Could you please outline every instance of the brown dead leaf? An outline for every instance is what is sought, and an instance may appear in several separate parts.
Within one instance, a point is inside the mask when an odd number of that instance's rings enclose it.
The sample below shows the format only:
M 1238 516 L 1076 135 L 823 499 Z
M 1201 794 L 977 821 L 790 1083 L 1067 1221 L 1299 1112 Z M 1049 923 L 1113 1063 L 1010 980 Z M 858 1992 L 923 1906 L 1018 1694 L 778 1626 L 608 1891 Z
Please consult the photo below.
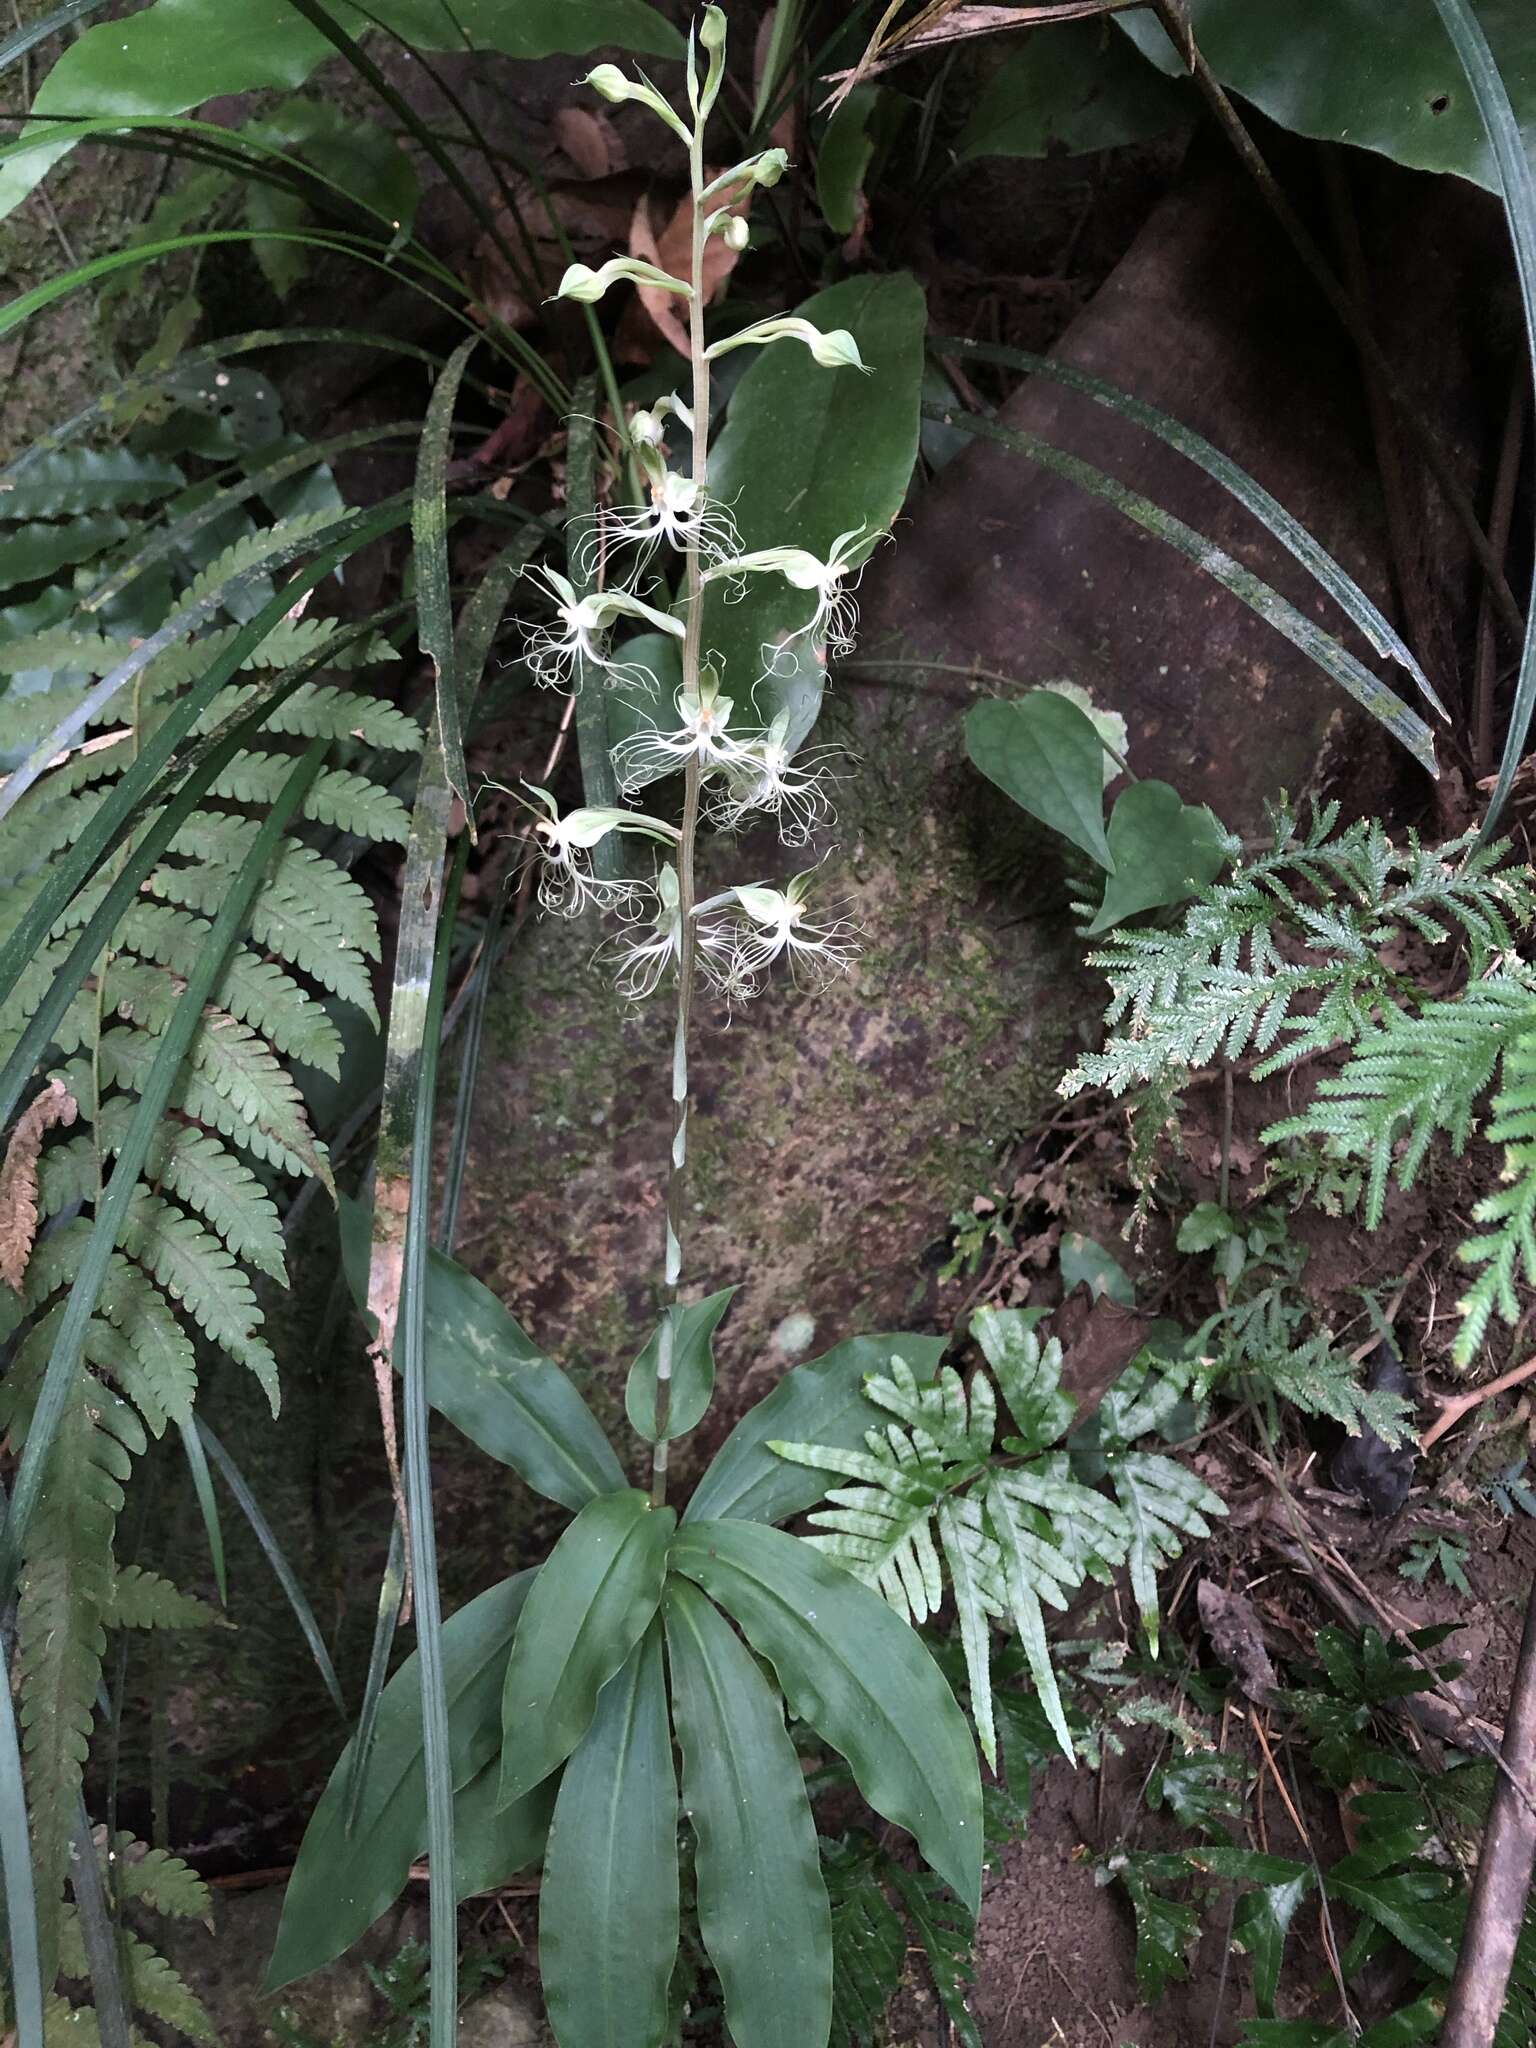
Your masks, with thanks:
M 0 1172 L 0 1281 L 20 1293 L 38 1225 L 38 1159 L 46 1132 L 55 1125 L 67 1127 L 75 1121 L 79 1104 L 56 1078 L 26 1107 L 12 1134 Z
M 1078 1403 L 1074 1420 L 1080 1423 L 1097 1408 L 1104 1395 L 1141 1346 L 1150 1319 L 1103 1296 L 1092 1300 L 1086 1283 L 1079 1283 L 1052 1316 L 1051 1333 L 1061 1342 L 1063 1353 L 1061 1385 Z
M 551 123 L 555 141 L 583 178 L 597 180 L 627 168 L 627 155 L 618 132 L 605 113 L 571 105 L 557 111 Z
M 609 252 L 625 240 L 640 181 L 631 174 L 620 172 L 590 181 L 551 181 L 547 187 L 550 205 L 578 259 L 585 261 Z M 527 261 L 523 234 L 503 199 L 497 197 L 490 202 L 497 233 L 481 235 L 471 255 L 471 280 L 479 305 L 506 325 L 519 329 L 532 323 L 540 309 L 527 298 L 522 280 L 510 269 L 498 245 L 498 238 Z M 539 300 L 554 290 L 567 263 L 566 253 L 552 229 L 542 198 L 528 180 L 514 180 L 510 192 L 533 248 Z
M 754 47 L 753 80 L 754 105 L 760 93 L 775 21 L 779 10 L 775 7 L 766 11 L 759 25 Z M 783 110 L 773 124 L 768 137 L 770 145 L 784 148 L 793 159 L 795 155 L 797 95 L 791 94 Z
M 1263 1625 L 1254 1603 L 1241 1593 L 1230 1591 L 1211 1580 L 1202 1579 L 1197 1590 L 1198 1613 L 1217 1657 L 1235 1675 L 1244 1694 L 1257 1705 L 1266 1705 L 1279 1680 L 1264 1641 Z
M 654 332 L 685 357 L 689 349 L 686 302 L 675 295 L 654 287 L 638 286 L 634 304 L 627 309 L 616 336 L 616 353 L 625 361 L 649 361 Z M 659 236 L 655 235 L 647 199 L 642 194 L 630 223 L 628 253 L 681 279 L 689 278 L 692 258 L 693 208 L 691 196 L 685 196 Z M 709 305 L 721 296 L 739 257 L 718 234 L 709 236 L 703 251 L 704 302 Z M 749 212 L 753 188 L 749 188 L 728 207 L 731 213 L 742 217 Z M 718 174 L 708 168 L 706 180 Z

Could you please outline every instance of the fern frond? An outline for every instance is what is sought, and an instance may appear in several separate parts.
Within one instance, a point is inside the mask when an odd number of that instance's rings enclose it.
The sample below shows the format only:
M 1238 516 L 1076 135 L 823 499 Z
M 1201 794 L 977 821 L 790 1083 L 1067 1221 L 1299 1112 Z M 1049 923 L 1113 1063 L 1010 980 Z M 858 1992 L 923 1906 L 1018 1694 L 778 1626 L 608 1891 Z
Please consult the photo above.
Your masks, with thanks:
M 262 1318 L 246 1275 L 221 1244 L 192 1218 L 165 1199 L 137 1188 L 120 1239 L 124 1250 L 155 1278 L 164 1292 L 188 1311 L 207 1336 L 227 1353 L 256 1374 L 275 1412 L 278 1406 L 277 1367 L 268 1345 L 255 1334 Z
M 161 1435 L 168 1419 L 185 1420 L 190 1414 L 197 1386 L 194 1349 L 191 1340 L 151 1280 L 119 1251 L 109 1261 L 86 1354 L 115 1377 L 130 1395 L 154 1434 Z M 90 1233 L 90 1221 L 78 1217 L 51 1233 L 34 1251 L 27 1273 L 26 1297 L 29 1307 L 39 1308 L 74 1279 Z M 61 1303 L 41 1318 L 25 1340 L 19 1360 L 38 1355 L 45 1364 Z M 127 1347 L 127 1354 L 100 1329 L 103 1320 Z
M 32 1829 L 40 1929 L 45 1955 L 44 1982 L 51 1981 L 59 1936 L 60 1903 L 105 1646 L 105 1620 L 112 1600 L 112 1541 L 132 1458 L 145 1450 L 146 1438 L 131 1408 L 84 1373 L 73 1388 L 49 1453 L 45 1483 L 27 1535 L 16 1625 L 25 1774 Z M 12 1381 L 4 1382 L 7 1426 L 14 1426 Z
M 1484 1268 L 1459 1304 L 1464 1320 L 1456 1342 L 1456 1358 L 1463 1364 L 1471 1361 L 1495 1310 L 1511 1325 L 1518 1319 L 1517 1280 L 1536 1286 L 1536 1027 L 1517 1037 L 1505 1048 L 1500 1087 L 1493 1097 L 1486 1135 L 1491 1143 L 1504 1148 L 1500 1188 L 1479 1202 L 1473 1210 L 1474 1222 L 1492 1226 L 1458 1248 L 1458 1257 L 1469 1265 Z
M 405 844 L 409 834 L 409 814 L 401 800 L 368 778 L 342 769 L 324 770 L 307 791 L 301 814 L 310 820 L 375 841 Z M 211 786 L 210 795 L 245 804 L 268 805 L 275 801 L 292 767 L 292 757 L 256 752 L 241 753 Z
M 338 1078 L 342 1037 L 326 1009 L 280 966 L 241 947 L 233 952 L 215 995 L 215 1004 L 261 1032 L 277 1051 Z M 203 917 L 169 905 L 139 901 L 125 917 L 120 936 L 125 949 L 183 979 L 188 975 L 211 927 Z M 147 1020 L 151 1029 L 163 1028 L 159 1013 L 151 1013 Z
M 1536 988 L 1525 973 L 1510 972 L 1470 984 L 1458 999 L 1430 1003 L 1417 1013 L 1389 1005 L 1378 1023 L 1364 1033 L 1341 1072 L 1323 1078 L 1305 1112 L 1266 1128 L 1261 1139 L 1267 1145 L 1295 1138 L 1323 1137 L 1339 1153 L 1368 1162 L 1365 1220 L 1374 1229 L 1381 1219 L 1389 1178 L 1407 1190 L 1414 1184 L 1433 1139 L 1443 1131 L 1459 1157 L 1471 1133 L 1479 1104 L 1511 1047 L 1536 1030 Z
M 1159 1453 L 1124 1451 L 1106 1457 L 1107 1474 L 1129 1526 L 1128 1562 L 1133 1593 L 1153 1656 L 1158 1655 L 1159 1617 L 1156 1576 L 1160 1569 L 1181 1554 L 1183 1536 L 1207 1537 L 1210 1533 L 1209 1517 L 1222 1517 L 1228 1511 L 1218 1495 L 1186 1467 Z
M 208 1886 L 188 1864 L 168 1851 L 150 1848 L 126 1832 L 119 1832 L 112 1840 L 113 1880 L 117 1896 L 124 1900 L 140 1903 L 165 1917 L 207 1919 L 211 1911 L 212 1895 Z
M 185 607 L 218 593 L 222 586 L 237 586 L 274 567 L 281 566 L 307 552 L 317 536 L 336 525 L 335 509 L 326 508 L 296 516 L 269 527 L 258 527 L 229 544 L 206 565 L 180 595 L 179 603 Z
M 355 1005 L 377 1026 L 378 1018 L 364 956 L 322 910 L 274 882 L 268 884 L 252 907 L 250 926 L 255 939 L 341 998 Z M 148 883 L 157 897 L 186 909 L 213 914 L 229 887 L 230 870 L 215 864 L 158 868 Z
M 189 1065 L 178 1081 L 172 1103 L 197 1122 L 219 1131 L 249 1152 L 288 1173 L 314 1175 L 330 1186 L 330 1173 L 323 1146 L 313 1135 L 299 1091 L 261 1037 L 226 1014 L 209 1010 L 194 1040 Z M 157 1050 L 153 1033 L 118 1026 L 102 1034 L 101 1063 L 104 1076 L 111 1084 L 140 1093 Z
M 1063 1610 L 1088 1569 L 1106 1574 L 1131 1554 L 1140 1528 L 1137 1586 L 1180 1547 L 1179 1531 L 1196 1532 L 1196 1504 L 1224 1512 L 1211 1490 L 1165 1460 L 1174 1476 L 1154 1491 L 1155 1464 L 1134 1472 L 1139 1526 L 1127 1508 L 1075 1478 L 1066 1453 L 1052 1447 L 1071 1424 L 1074 1404 L 1060 1389 L 1061 1345 L 1042 1344 L 1027 1313 L 983 1309 L 972 1325 L 1019 1430 L 996 1450 L 997 1388 L 983 1369 L 967 1384 L 950 1368 L 922 1385 L 901 1360 L 863 1385 L 867 1400 L 898 1419 L 867 1430 L 864 1450 L 774 1441 L 769 1448 L 781 1456 L 856 1484 L 832 1487 L 810 1521 L 816 1533 L 807 1539 L 877 1589 L 905 1617 L 918 1624 L 938 1610 L 946 1580 L 953 1591 L 978 1739 L 990 1763 L 997 1759 L 988 1643 L 991 1624 L 1011 1625 L 1020 1641 L 1051 1729 L 1069 1759 L 1075 1752 L 1045 1636 L 1044 1608 Z M 1142 1398 L 1147 1413 L 1165 1414 L 1170 1397 Z M 1122 1421 L 1137 1413 L 1127 1400 Z
M 182 1592 L 160 1574 L 136 1565 L 119 1567 L 113 1575 L 111 1602 L 104 1618 L 108 1627 L 144 1629 L 177 1629 L 215 1626 L 222 1620 L 217 1611 L 200 1597 Z
M 304 683 L 267 715 L 264 731 L 306 738 L 356 739 L 383 751 L 418 753 L 425 742 L 421 726 L 407 714 L 378 698 L 334 686 Z M 198 732 L 209 732 L 249 704 L 249 687 L 233 685 L 218 693 L 198 722 Z
M 290 838 L 281 841 L 268 872 L 266 890 L 300 898 L 335 928 L 346 945 L 372 958 L 380 957 L 376 915 L 369 897 L 343 868 L 303 843 Z M 172 851 L 191 856 L 216 871 L 221 870 L 224 889 L 250 852 L 261 826 L 256 819 L 195 811 L 177 834 Z
M 116 1932 L 116 1943 L 127 1996 L 134 2009 L 172 2028 L 191 2041 L 218 2048 L 218 2037 L 205 2007 L 166 1958 L 132 1930 L 120 1928 Z M 89 1968 L 76 1912 L 70 1907 L 62 1918 L 60 1960 L 62 1972 L 72 1978 L 88 1978 Z
M 1324 1047 L 1355 1043 L 1397 995 L 1398 978 L 1383 957 L 1394 939 L 1407 932 L 1432 945 L 1455 937 L 1468 945 L 1474 974 L 1511 945 L 1536 911 L 1531 883 L 1505 862 L 1507 846 L 1478 847 L 1470 834 L 1438 847 L 1393 843 L 1377 820 L 1363 820 L 1331 839 L 1332 813 L 1325 810 L 1304 835 L 1284 811 L 1274 814 L 1276 847 L 1205 890 L 1169 931 L 1119 932 L 1092 960 L 1107 973 L 1112 990 L 1105 1020 L 1113 1032 L 1103 1052 L 1083 1057 L 1061 1085 L 1065 1095 L 1096 1084 L 1117 1095 L 1138 1084 L 1166 1087 L 1216 1058 L 1258 1054 L 1255 1073 L 1261 1077 Z

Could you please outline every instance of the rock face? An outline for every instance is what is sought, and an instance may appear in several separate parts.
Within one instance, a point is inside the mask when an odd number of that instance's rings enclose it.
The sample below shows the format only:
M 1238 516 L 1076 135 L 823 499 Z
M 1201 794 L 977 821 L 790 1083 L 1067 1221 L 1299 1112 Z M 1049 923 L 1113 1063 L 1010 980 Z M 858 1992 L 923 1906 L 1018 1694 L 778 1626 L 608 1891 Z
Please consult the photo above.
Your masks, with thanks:
M 1028 684 L 1066 676 L 1127 717 L 1135 771 L 1171 781 L 1188 801 L 1208 801 L 1235 828 L 1256 826 L 1267 794 L 1310 786 L 1327 739 L 1349 739 L 1355 780 L 1361 747 L 1385 763 L 1387 747 L 1347 697 L 1282 637 L 1188 561 L 1105 503 L 1009 450 L 980 442 L 952 461 L 913 506 L 911 522 L 870 575 L 863 652 L 981 666 Z M 1351 352 L 1238 169 L 1201 156 L 1154 212 L 1121 263 L 1057 345 L 1058 359 L 1115 383 L 1199 431 L 1252 473 L 1386 606 L 1385 549 L 1370 434 Z M 1080 456 L 1179 516 L 1332 630 L 1345 622 L 1306 574 L 1220 486 L 1160 443 L 1093 401 L 1037 377 L 1017 389 L 999 417 Z M 1345 642 L 1364 659 L 1371 651 L 1347 628 Z
M 824 887 L 863 928 L 865 950 L 850 974 L 823 994 L 774 989 L 727 1022 L 707 1014 L 693 1053 L 692 1216 L 686 1251 L 686 1278 L 701 1290 L 740 1289 L 718 1340 L 721 1423 L 789 1362 L 863 1330 L 931 1326 L 936 1307 L 922 1258 L 943 1237 L 950 1211 L 985 1184 L 997 1149 L 1041 1107 L 1059 1077 L 1072 1019 L 1091 1012 L 1064 924 L 1021 920 L 1005 895 L 988 883 L 964 811 L 958 716 L 936 737 L 917 738 L 871 706 L 840 796 L 839 842 Z M 509 1304 L 546 1349 L 584 1375 L 597 1406 L 617 1410 L 627 1365 L 648 1336 L 662 1249 L 662 1197 L 669 1141 L 670 1001 L 628 1014 L 590 958 L 597 932 L 551 921 L 531 930 L 508 963 L 482 1070 L 460 1254 Z M 705 887 L 794 871 L 776 846 L 710 847 Z

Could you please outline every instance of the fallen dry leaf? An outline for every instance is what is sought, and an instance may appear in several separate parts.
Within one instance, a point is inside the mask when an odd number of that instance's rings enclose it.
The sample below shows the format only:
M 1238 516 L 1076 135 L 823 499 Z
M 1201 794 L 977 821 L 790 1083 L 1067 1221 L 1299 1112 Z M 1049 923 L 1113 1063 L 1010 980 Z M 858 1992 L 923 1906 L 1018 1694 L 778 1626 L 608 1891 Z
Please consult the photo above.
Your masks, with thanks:
M 1142 1345 L 1149 1318 L 1104 1296 L 1093 1300 L 1086 1283 L 1079 1283 L 1052 1316 L 1050 1330 L 1063 1346 L 1061 1385 L 1078 1402 L 1074 1421 L 1080 1423 L 1097 1408 L 1104 1395 Z
M 1236 1677 L 1244 1694 L 1257 1705 L 1266 1705 L 1279 1680 L 1264 1642 L 1263 1627 L 1256 1606 L 1243 1594 L 1226 1590 L 1212 1580 L 1202 1579 L 1197 1590 L 1198 1613 L 1217 1657 Z
M 652 353 L 652 330 L 686 358 L 689 348 L 686 302 L 673 294 L 655 287 L 637 286 L 634 305 L 627 309 L 616 336 L 616 353 L 625 361 L 647 361 Z M 642 194 L 630 222 L 628 253 L 683 280 L 690 276 L 692 258 L 693 208 L 691 196 L 685 196 L 658 237 L 654 232 L 647 198 Z M 714 303 L 722 294 L 740 255 L 715 233 L 704 244 L 702 267 L 705 304 Z M 749 213 L 753 188 L 749 185 L 740 198 L 732 202 L 728 211 L 740 217 Z M 717 175 L 714 169 L 706 169 L 706 181 Z
M 0 1171 L 0 1281 L 16 1291 L 21 1291 L 38 1223 L 38 1189 L 37 1164 L 44 1137 L 51 1127 L 72 1125 L 78 1112 L 77 1101 L 57 1078 L 35 1097 L 16 1123 Z
M 552 130 L 559 147 L 583 177 L 590 180 L 600 179 L 627 168 L 627 157 L 622 141 L 612 123 L 603 113 L 580 107 L 563 107 L 552 117 Z

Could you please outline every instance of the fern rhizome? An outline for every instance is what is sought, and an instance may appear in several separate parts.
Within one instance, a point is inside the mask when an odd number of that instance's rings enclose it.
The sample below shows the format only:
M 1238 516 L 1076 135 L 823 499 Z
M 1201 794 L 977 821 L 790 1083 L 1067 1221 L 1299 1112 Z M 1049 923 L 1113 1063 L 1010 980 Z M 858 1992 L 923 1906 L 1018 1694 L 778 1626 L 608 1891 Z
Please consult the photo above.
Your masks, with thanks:
M 57 1961 L 72 1975 L 79 1934 L 62 1905 L 108 1626 L 187 1626 L 201 1606 L 152 1574 L 114 1561 L 114 1536 L 132 1461 L 170 1426 L 189 1432 L 202 1351 L 220 1352 L 257 1376 L 275 1412 L 280 1392 L 255 1283 L 287 1280 L 278 1197 L 288 1176 L 331 1177 L 304 1103 L 305 1072 L 340 1077 L 343 1005 L 377 1023 L 370 967 L 380 952 L 374 909 L 347 864 L 368 840 L 405 841 L 407 811 L 366 769 L 373 753 L 419 754 L 422 734 L 409 716 L 351 687 L 348 671 L 395 656 L 378 632 L 289 614 L 247 655 L 237 676 L 201 711 L 188 744 L 236 720 L 272 682 L 306 678 L 276 701 L 255 745 L 233 754 L 153 865 L 50 1035 L 0 1177 L 0 1335 L 13 1352 L 0 1392 L 0 1426 L 22 1445 L 101 1199 L 188 977 L 212 967 L 216 976 L 119 1229 L 27 1534 L 14 1640 L 47 1982 Z M 0 665 L 0 763 L 17 774 L 0 827 L 0 944 L 18 929 L 56 869 L 185 692 L 272 595 L 269 572 L 310 550 L 339 503 L 262 526 L 226 507 L 214 522 L 196 485 L 168 505 L 169 523 L 135 554 L 92 564 L 84 601 L 132 588 L 136 603 L 96 606 L 102 631 L 67 629 L 44 602 L 13 608 Z M 152 808 L 64 912 L 0 1009 L 0 1064 L 12 1057 L 87 923 L 160 813 Z M 67 452 L 22 487 L 33 535 L 77 529 L 79 513 L 145 469 L 141 458 Z M 210 963 L 214 919 L 250 866 L 266 812 L 292 786 L 303 790 L 294 816 L 255 879 L 238 941 Z M 150 1951 L 128 1986 L 146 2009 L 204 2039 Z M 149 638 L 165 643 L 115 691 L 101 687 Z M 164 496 L 179 471 L 137 487 Z M 164 557 L 181 569 L 174 595 Z M 95 518 L 109 540 L 125 529 Z

